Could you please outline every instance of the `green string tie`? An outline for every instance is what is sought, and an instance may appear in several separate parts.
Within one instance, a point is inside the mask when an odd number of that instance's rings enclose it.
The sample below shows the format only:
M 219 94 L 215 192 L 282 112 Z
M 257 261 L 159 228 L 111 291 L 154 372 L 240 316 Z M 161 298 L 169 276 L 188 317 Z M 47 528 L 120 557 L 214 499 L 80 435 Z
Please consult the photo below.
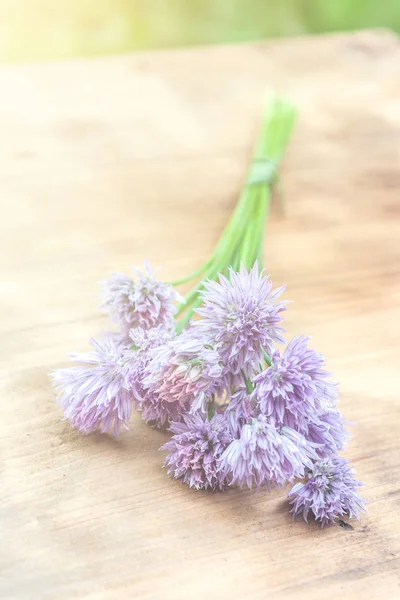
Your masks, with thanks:
M 268 184 L 272 185 L 276 178 L 278 167 L 278 163 L 275 161 L 267 157 L 261 157 L 254 160 L 251 165 L 247 179 L 247 185 L 250 186 L 264 184 Z

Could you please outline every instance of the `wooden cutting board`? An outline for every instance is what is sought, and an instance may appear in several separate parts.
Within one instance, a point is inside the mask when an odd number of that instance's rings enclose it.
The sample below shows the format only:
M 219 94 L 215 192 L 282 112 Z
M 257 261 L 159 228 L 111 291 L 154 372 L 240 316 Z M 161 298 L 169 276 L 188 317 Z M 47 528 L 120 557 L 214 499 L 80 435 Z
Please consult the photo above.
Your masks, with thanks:
M 0 68 L 1 342 L 0 450 L 1 454 L 1 597 L 7 599 L 130 599 L 153 600 L 399 598 L 400 398 L 400 45 L 389 31 L 350 34 L 233 46 L 160 52 L 69 62 Z M 88 349 L 88 339 L 109 325 L 98 306 L 98 281 L 114 270 L 126 272 L 145 258 L 162 267 L 165 279 L 177 278 L 193 270 L 211 251 L 234 206 L 258 128 L 260 110 L 266 88 L 288 96 L 299 107 L 299 121 L 281 173 L 285 213 L 275 210 L 268 223 L 264 255 L 266 268 L 276 285 L 287 283 L 286 298 L 293 300 L 286 317 L 289 334 L 311 333 L 314 346 L 326 354 L 329 367 L 341 383 L 341 408 L 355 427 L 346 454 L 365 483 L 364 496 L 369 502 L 369 514 L 349 529 L 336 525 L 322 530 L 314 524 L 293 523 L 287 506 L 285 489 L 268 494 L 234 490 L 221 494 L 195 492 L 167 478 L 158 449 L 168 436 L 134 418 L 131 429 L 116 440 L 100 435 L 81 437 L 63 421 L 47 376 L 51 369 L 67 365 L 67 351 Z

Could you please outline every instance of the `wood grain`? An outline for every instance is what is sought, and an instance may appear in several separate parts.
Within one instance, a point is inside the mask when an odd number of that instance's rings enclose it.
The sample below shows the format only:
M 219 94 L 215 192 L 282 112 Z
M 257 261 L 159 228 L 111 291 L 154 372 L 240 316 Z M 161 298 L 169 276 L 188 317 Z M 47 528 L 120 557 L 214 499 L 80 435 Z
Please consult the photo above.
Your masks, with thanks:
M 400 212 L 400 53 L 398 40 L 387 31 L 354 34 L 39 65 L 0 68 L 1 302 L 1 500 L 1 597 L 9 599 L 138 599 L 142 600 L 273 599 L 399 598 L 399 488 Z M 369 502 L 369 514 L 350 529 L 293 523 L 287 509 L 285 490 L 267 494 L 232 490 L 224 494 L 196 493 L 167 478 L 161 469 L 162 455 L 158 449 L 168 435 L 151 429 L 135 417 L 130 431 L 115 440 L 97 435 L 83 438 L 62 421 L 47 375 L 51 369 L 65 365 L 67 351 L 87 349 L 89 337 L 108 325 L 98 309 L 97 282 L 114 270 L 125 271 L 145 258 L 162 266 L 165 278 L 176 278 L 194 269 L 210 252 L 235 203 L 257 128 L 265 87 L 290 96 L 299 107 L 300 119 L 281 174 L 286 213 L 270 217 L 265 246 L 265 263 L 276 284 L 286 283 L 290 308 L 286 325 L 292 334 L 309 333 L 341 383 L 341 407 L 349 421 L 356 423 L 347 453 L 365 484 L 364 494 Z

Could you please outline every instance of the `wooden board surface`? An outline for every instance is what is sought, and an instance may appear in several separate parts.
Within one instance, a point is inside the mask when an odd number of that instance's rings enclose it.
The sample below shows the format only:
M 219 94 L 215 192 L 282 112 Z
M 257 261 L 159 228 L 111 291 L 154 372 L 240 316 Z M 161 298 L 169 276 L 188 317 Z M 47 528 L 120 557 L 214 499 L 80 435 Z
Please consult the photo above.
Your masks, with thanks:
M 104 599 L 179 600 L 399 598 L 400 455 L 399 451 L 400 247 L 400 50 L 398 40 L 388 32 L 366 32 L 357 34 L 38 65 L 0 69 L 1 318 L 1 383 L 0 412 L 1 494 L 0 502 L 1 558 L 0 596 L 9 599 Z M 291 333 L 312 333 L 314 346 L 324 352 L 341 386 L 341 407 L 349 421 L 356 423 L 347 453 L 365 484 L 364 495 L 369 502 L 369 514 L 349 530 L 336 526 L 322 530 L 314 524 L 293 523 L 287 509 L 285 490 L 266 494 L 233 490 L 220 494 L 194 492 L 166 477 L 158 448 L 169 437 L 136 419 L 118 441 L 98 435 L 83 438 L 62 421 L 47 374 L 54 368 L 66 365 L 68 351 L 88 349 L 88 338 L 108 326 L 98 307 L 97 282 L 114 270 L 126 271 L 146 257 L 169 279 L 188 273 L 208 255 L 234 206 L 255 136 L 265 87 L 290 96 L 299 107 L 300 119 L 281 174 L 286 215 L 274 214 L 269 221 L 264 256 L 275 285 L 287 283 L 286 298 L 292 299 L 286 325 Z

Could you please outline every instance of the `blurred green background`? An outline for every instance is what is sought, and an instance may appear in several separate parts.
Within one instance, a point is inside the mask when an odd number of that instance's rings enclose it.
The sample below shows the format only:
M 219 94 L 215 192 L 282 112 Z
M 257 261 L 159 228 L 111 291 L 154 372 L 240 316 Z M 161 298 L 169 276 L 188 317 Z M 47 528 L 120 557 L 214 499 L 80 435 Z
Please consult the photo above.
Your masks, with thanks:
M 7 62 L 55 59 L 79 56 L 117 53 L 148 48 L 159 48 L 216 43 L 225 43 L 304 34 L 386 26 L 400 32 L 400 0 L 45 0 L 0 0 L 0 61 Z

